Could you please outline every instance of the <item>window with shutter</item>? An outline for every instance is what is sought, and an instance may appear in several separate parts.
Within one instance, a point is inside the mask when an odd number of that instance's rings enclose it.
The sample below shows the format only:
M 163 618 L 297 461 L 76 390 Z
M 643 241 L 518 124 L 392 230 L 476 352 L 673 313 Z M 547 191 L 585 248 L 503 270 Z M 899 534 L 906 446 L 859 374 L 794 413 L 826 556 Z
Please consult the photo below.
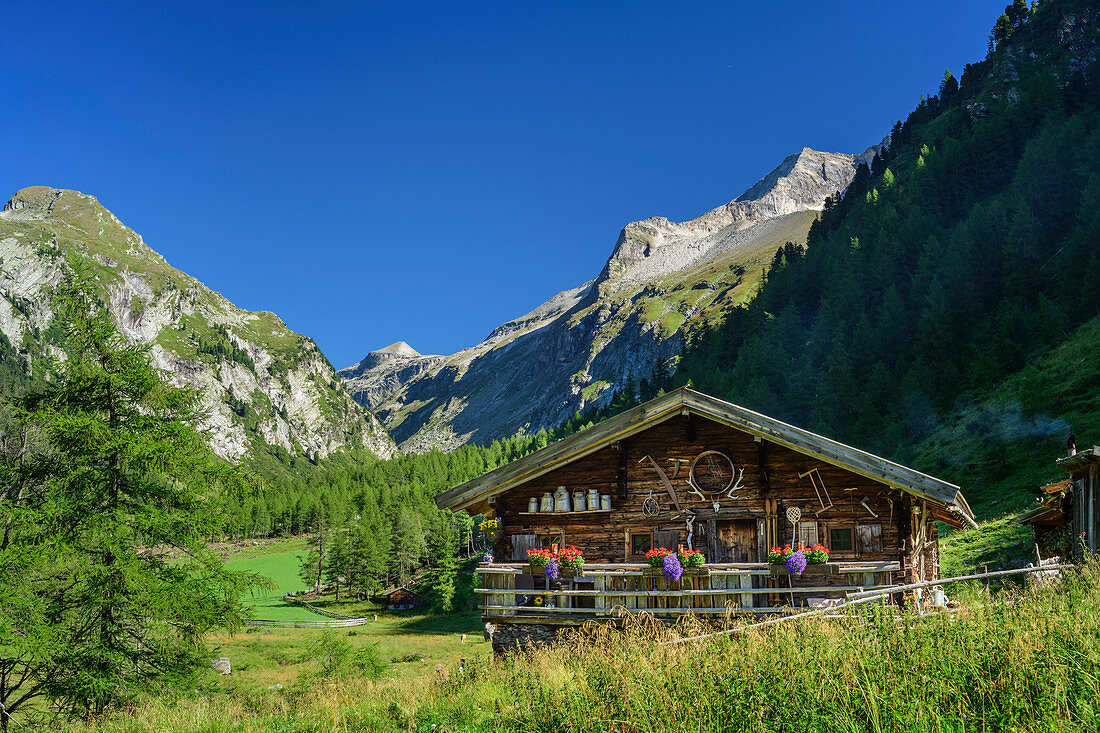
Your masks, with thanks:
M 816 522 L 799 522 L 798 527 L 798 536 L 801 543 L 807 547 L 811 547 L 819 543 L 818 534 L 818 527 Z

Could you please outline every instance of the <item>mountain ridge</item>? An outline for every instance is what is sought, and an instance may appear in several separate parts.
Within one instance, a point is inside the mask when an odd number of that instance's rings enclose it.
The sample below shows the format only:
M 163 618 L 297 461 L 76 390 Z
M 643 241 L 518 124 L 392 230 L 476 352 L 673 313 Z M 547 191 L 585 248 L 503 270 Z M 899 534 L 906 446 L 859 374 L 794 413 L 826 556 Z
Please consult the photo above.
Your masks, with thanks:
M 266 451 L 291 462 L 296 455 L 315 462 L 342 448 L 364 448 L 382 458 L 394 455 L 394 445 L 376 419 L 348 396 L 330 364 L 312 340 L 293 332 L 272 311 L 245 311 L 188 274 L 178 270 L 90 194 L 44 186 L 30 186 L 15 192 L 0 214 L 0 330 L 27 372 L 35 372 L 44 357 L 64 357 L 63 330 L 56 321 L 52 297 L 78 260 L 100 286 L 100 296 L 123 336 L 134 343 L 149 344 L 152 361 L 176 384 L 196 387 L 202 394 L 211 446 L 219 456 L 236 462 Z
M 882 143 L 857 154 L 826 153 L 805 148 L 784 158 L 778 166 L 736 198 L 693 219 L 678 223 L 661 216 L 626 224 L 599 274 L 594 279 L 556 294 L 528 312 L 501 324 L 479 343 L 450 355 L 391 355 L 374 350 L 356 364 L 338 371 L 351 393 L 363 405 L 380 415 L 404 450 L 421 451 L 436 447 L 451 448 L 470 440 L 483 441 L 560 424 L 581 409 L 613 394 L 631 376 L 641 377 L 678 354 L 688 333 L 720 318 L 727 309 L 750 297 L 759 280 L 758 271 L 786 241 L 801 243 L 826 198 L 846 190 L 860 164 L 869 163 Z M 530 388 L 537 397 L 523 401 L 516 395 Z

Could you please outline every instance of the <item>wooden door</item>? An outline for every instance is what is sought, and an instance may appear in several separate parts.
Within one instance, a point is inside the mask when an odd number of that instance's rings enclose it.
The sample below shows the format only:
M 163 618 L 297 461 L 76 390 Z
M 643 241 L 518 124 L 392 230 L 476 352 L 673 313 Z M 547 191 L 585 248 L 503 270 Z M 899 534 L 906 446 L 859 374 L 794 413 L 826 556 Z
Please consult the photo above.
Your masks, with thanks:
M 758 557 L 757 534 L 757 521 L 750 519 L 742 520 L 707 520 L 705 527 L 700 525 L 699 530 L 705 538 L 705 544 L 700 542 L 696 543 L 701 549 L 705 547 L 704 551 L 708 562 L 737 563 L 762 562 Z

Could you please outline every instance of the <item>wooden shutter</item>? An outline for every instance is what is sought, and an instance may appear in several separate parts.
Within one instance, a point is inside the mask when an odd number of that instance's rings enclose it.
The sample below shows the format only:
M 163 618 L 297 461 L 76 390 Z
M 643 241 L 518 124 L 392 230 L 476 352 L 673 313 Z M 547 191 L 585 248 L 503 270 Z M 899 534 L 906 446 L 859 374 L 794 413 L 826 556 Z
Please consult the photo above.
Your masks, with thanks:
M 882 552 L 882 528 L 881 524 L 863 524 L 856 527 L 855 536 L 856 534 L 856 551 L 860 553 L 867 552 Z
M 663 547 L 669 550 L 676 551 L 680 541 L 680 531 L 672 530 L 674 531 L 653 531 L 653 548 Z
M 518 534 L 512 536 L 512 562 L 526 562 L 528 559 L 527 550 L 534 549 L 540 548 L 538 535 L 532 534 Z

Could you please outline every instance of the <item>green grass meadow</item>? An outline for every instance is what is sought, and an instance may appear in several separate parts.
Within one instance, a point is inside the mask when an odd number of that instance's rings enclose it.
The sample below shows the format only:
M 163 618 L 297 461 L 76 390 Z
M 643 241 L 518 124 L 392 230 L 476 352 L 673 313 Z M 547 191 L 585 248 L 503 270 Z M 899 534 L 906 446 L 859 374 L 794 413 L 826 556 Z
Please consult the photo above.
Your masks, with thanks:
M 306 554 L 304 549 L 294 549 L 278 551 L 278 545 L 274 548 L 268 547 L 268 551 L 245 559 L 233 559 L 226 562 L 226 566 L 233 570 L 255 573 L 271 580 L 274 584 L 273 588 L 256 591 L 245 599 L 254 610 L 254 617 L 258 619 L 281 620 L 315 620 L 323 618 L 303 607 L 285 602 L 282 598 L 284 594 L 307 589 L 306 583 L 299 577 L 298 572 L 302 559 Z

